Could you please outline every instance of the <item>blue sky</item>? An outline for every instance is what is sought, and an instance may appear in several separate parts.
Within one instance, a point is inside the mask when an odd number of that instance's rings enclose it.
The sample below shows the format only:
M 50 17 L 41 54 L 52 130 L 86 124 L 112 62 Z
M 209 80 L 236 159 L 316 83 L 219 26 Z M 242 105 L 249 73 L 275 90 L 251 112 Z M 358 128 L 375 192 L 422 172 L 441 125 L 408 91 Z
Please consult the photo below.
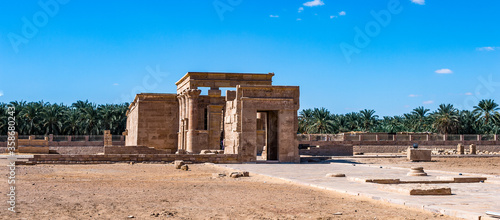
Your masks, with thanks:
M 491 98 L 500 103 L 500 17 L 498 13 L 500 1 L 396 0 L 365 1 L 353 0 L 318 0 L 260 1 L 238 0 L 128 1 L 112 2 L 67 0 L 15 1 L 2 1 L 0 11 L 0 103 L 14 100 L 43 101 L 71 104 L 77 100 L 88 100 L 98 103 L 132 102 L 134 93 L 143 92 L 174 93 L 176 81 L 189 71 L 258 72 L 275 72 L 274 85 L 299 85 L 301 89 L 301 108 L 325 107 L 336 114 L 373 108 L 379 115 L 401 115 L 420 105 L 435 110 L 440 103 L 450 103 L 462 109 L 471 109 L 480 99 Z

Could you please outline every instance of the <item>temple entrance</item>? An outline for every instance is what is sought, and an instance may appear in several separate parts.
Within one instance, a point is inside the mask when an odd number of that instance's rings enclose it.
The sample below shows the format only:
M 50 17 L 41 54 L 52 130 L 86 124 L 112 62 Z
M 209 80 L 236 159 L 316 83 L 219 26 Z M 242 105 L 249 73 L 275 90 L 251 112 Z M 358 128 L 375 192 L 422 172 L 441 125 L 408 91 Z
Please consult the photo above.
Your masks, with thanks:
M 278 160 L 278 111 L 258 111 L 257 114 L 257 155 L 260 160 L 268 160 L 266 161 L 274 160 Z

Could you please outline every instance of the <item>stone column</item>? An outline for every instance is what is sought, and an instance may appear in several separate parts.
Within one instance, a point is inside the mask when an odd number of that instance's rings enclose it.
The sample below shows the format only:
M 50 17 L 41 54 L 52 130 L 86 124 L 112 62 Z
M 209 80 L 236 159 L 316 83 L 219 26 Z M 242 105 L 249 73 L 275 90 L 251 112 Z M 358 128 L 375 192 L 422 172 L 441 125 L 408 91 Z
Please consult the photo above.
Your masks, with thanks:
M 185 94 L 183 93 L 181 93 L 177 95 L 177 96 L 179 104 L 179 120 L 178 139 L 178 149 L 176 153 L 177 154 L 184 154 L 184 137 L 185 139 L 184 132 L 184 123 L 185 113 L 184 115 L 185 109 Z
M 194 152 L 197 147 L 197 143 L 196 139 L 197 137 L 196 133 L 198 122 L 198 98 L 201 92 L 201 90 L 195 89 L 190 89 L 186 91 L 188 107 L 188 126 L 186 150 L 189 153 L 200 153 L 198 152 Z
M 498 141 L 498 134 L 495 134 L 494 137 L 494 141 Z
M 430 139 L 430 134 L 426 134 L 426 141 L 429 141 Z
M 475 156 L 476 152 L 476 145 L 475 144 L 471 144 L 470 147 L 470 154 L 474 154 Z
M 478 135 L 477 136 L 477 141 L 481 141 L 482 137 L 482 135 L 480 134 Z
M 464 147 L 460 142 L 457 146 L 457 153 L 461 155 L 465 154 L 464 153 Z

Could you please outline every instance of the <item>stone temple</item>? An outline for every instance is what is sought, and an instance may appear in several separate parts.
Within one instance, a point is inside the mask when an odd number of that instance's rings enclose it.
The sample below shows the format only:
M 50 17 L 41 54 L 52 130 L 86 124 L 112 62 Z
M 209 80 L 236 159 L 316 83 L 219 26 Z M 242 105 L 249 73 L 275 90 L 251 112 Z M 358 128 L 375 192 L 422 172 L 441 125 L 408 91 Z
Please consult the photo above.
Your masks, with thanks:
M 297 133 L 298 125 L 297 112 L 299 108 L 299 86 L 272 86 L 272 78 L 275 74 L 196 72 L 189 72 L 177 82 L 177 94 L 149 93 L 138 94 L 130 105 L 127 115 L 126 146 L 145 146 L 173 154 L 197 154 L 215 151 L 238 155 L 239 162 L 256 162 L 258 154 L 261 159 L 283 162 L 300 162 L 297 139 Z M 208 94 L 202 96 L 200 88 L 208 88 Z M 223 97 L 220 88 L 228 88 Z

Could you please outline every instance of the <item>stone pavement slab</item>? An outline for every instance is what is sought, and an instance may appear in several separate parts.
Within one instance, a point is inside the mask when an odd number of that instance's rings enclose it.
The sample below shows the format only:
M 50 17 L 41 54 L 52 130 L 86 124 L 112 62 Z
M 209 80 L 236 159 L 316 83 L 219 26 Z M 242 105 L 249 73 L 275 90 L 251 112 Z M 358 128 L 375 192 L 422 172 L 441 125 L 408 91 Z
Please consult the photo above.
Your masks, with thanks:
M 281 179 L 297 184 L 359 196 L 363 196 L 377 200 L 398 204 L 467 219 L 484 219 L 486 216 L 485 212 L 488 211 L 500 212 L 500 176 L 482 175 L 473 175 L 476 176 L 487 176 L 488 180 L 483 183 L 460 183 L 430 184 L 428 185 L 447 187 L 451 188 L 452 195 L 429 196 L 409 195 L 405 195 L 395 192 L 389 192 L 380 188 L 386 184 L 381 184 L 352 181 L 353 178 L 366 179 L 379 179 L 383 178 L 392 179 L 399 179 L 407 181 L 416 180 L 438 180 L 439 178 L 454 177 L 459 177 L 458 173 L 439 171 L 432 171 L 424 170 L 429 176 L 406 176 L 410 169 L 357 164 L 355 165 L 349 164 L 334 163 L 330 164 L 218 164 L 217 166 L 258 174 Z M 347 177 L 325 177 L 329 173 L 344 173 Z M 462 174 L 461 177 L 473 174 Z M 390 184 L 394 187 L 398 187 L 397 184 Z

